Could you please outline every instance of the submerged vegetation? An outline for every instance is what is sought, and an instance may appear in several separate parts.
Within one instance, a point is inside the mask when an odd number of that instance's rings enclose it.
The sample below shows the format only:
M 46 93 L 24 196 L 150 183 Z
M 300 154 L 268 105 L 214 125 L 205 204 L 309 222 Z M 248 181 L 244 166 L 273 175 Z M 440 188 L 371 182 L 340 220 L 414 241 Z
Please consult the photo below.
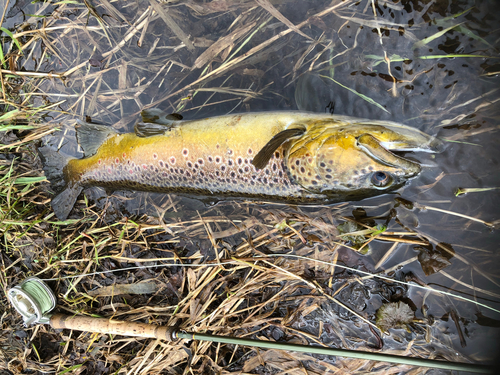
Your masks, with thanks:
M 52 329 L 42 325 L 25 328 L 6 298 L 6 290 L 32 275 L 44 278 L 57 293 L 59 312 L 176 326 L 187 331 L 302 344 L 365 350 L 452 361 L 487 363 L 494 359 L 500 307 L 498 236 L 499 175 L 495 141 L 499 128 L 499 35 L 493 1 L 319 1 L 315 2 L 254 0 L 170 1 L 17 2 L 2 0 L 0 10 L 0 281 L 3 293 L 0 297 L 0 370 L 9 374 L 39 373 L 118 374 L 286 373 L 297 374 L 396 372 L 423 373 L 427 370 L 357 359 L 335 358 L 190 340 L 168 342 Z M 427 172 L 396 194 L 353 203 L 311 207 L 239 201 L 203 202 L 182 197 L 121 191 L 109 197 L 96 187 L 81 194 L 69 219 L 58 221 L 49 205 L 54 193 L 43 174 L 37 148 L 45 143 L 70 156 L 82 156 L 74 137 L 75 118 L 113 125 L 118 130 L 131 131 L 141 109 L 154 107 L 196 118 L 247 111 L 300 109 L 403 122 L 440 137 L 450 145 L 443 154 L 421 160 Z M 131 286 L 145 282 L 149 287 L 138 295 Z M 382 306 L 389 306 L 389 320 L 380 322 Z

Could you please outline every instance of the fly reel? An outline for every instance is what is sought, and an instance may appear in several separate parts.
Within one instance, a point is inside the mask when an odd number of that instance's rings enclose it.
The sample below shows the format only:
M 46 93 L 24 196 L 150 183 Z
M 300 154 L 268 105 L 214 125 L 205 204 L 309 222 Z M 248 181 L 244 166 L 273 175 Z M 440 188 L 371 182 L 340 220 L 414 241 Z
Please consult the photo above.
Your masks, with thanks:
M 57 300 L 55 295 L 45 282 L 36 277 L 32 277 L 25 280 L 18 286 L 11 288 L 7 293 L 8 298 L 16 311 L 22 315 L 25 325 L 36 324 L 40 323 L 44 324 L 48 324 L 50 320 L 50 312 L 55 308 Z

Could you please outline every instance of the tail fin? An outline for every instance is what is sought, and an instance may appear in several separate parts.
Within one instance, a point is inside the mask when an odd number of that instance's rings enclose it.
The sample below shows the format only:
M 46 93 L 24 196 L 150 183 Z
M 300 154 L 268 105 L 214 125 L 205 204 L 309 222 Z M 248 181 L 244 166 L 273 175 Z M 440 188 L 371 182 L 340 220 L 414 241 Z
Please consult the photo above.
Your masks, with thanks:
M 75 203 L 78 196 L 81 192 L 83 188 L 77 184 L 65 180 L 64 172 L 64 168 L 71 158 L 63 155 L 59 153 L 55 150 L 47 146 L 43 146 L 38 149 L 39 154 L 42 161 L 45 174 L 50 183 L 52 188 L 56 192 L 56 196 L 52 200 L 51 205 L 58 219 L 65 220 L 68 216 Z

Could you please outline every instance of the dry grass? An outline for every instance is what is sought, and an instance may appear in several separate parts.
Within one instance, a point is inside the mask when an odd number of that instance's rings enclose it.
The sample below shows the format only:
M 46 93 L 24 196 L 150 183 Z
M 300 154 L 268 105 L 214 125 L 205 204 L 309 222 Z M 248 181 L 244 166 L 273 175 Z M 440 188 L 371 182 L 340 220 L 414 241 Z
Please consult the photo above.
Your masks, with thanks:
M 410 86 L 425 76 L 440 88 L 456 79 L 424 54 L 408 63 L 408 56 L 394 56 L 393 44 L 402 28 L 406 42 L 419 48 L 433 44 L 424 37 L 429 9 L 415 10 L 417 23 L 413 28 L 380 13 L 381 2 L 321 2 L 307 6 L 292 2 L 216 0 L 204 3 L 193 1 L 156 1 L 120 2 L 103 0 L 92 2 L 35 3 L 24 25 L 2 36 L 0 119 L 0 234 L 0 282 L 4 293 L 0 300 L 0 369 L 6 373 L 145 374 L 225 374 L 426 373 L 425 369 L 341 358 L 332 358 L 195 341 L 168 342 L 67 331 L 57 332 L 47 326 L 22 327 L 20 317 L 8 304 L 5 291 L 32 274 L 47 279 L 58 296 L 58 309 L 63 312 L 161 324 L 175 324 L 186 331 L 384 352 L 455 361 L 489 361 L 490 354 L 471 350 L 457 355 L 461 328 L 475 324 L 474 312 L 490 313 L 487 308 L 397 281 L 454 292 L 498 309 L 500 282 L 492 258 L 499 264 L 487 241 L 472 247 L 471 240 L 491 235 L 483 224 L 496 227 L 498 218 L 484 218 L 473 208 L 461 211 L 460 202 L 447 199 L 427 201 L 427 194 L 452 175 L 448 170 L 415 188 L 411 202 L 389 198 L 358 205 L 345 203 L 334 206 L 310 208 L 228 201 L 212 207 L 174 196 L 120 193 L 109 199 L 93 189 L 78 201 L 73 218 L 60 223 L 50 209 L 51 192 L 43 177 L 35 147 L 43 139 L 71 155 L 80 155 L 74 139 L 73 118 L 89 116 L 94 120 L 113 124 L 119 130 L 130 130 L 141 109 L 159 107 L 194 118 L 231 112 L 267 109 L 295 109 L 293 87 L 305 73 L 333 78 L 356 105 L 386 116 L 374 103 L 397 103 L 388 109 L 402 108 L 395 116 L 418 118 L 426 130 L 459 125 L 465 129 L 445 136 L 449 141 L 476 142 L 474 137 L 498 132 L 498 88 L 479 93 L 460 81 L 447 90 L 426 91 L 427 106 Z M 383 302 L 401 300 L 413 306 L 418 318 L 408 332 L 400 328 L 384 335 L 375 325 L 375 312 Z M 360 250 L 372 249 L 366 257 L 361 255 L 336 231 L 339 222 L 353 221 L 366 241 Z M 442 260 L 449 253 L 452 265 L 426 278 L 417 262 L 425 255 Z M 375 41 L 378 55 L 358 50 L 363 38 Z M 138 293 L 126 285 L 148 283 L 148 293 Z M 386 279 L 358 273 L 344 266 L 371 273 L 382 272 Z M 403 12 L 400 3 L 382 2 L 395 12 Z M 356 77 L 350 80 L 344 68 L 349 60 Z M 0 27 L 6 20 L 9 1 L 5 0 Z M 460 230 L 466 240 L 449 241 Z M 485 76 L 496 70 L 493 63 L 481 73 Z M 492 46 L 485 55 L 498 54 Z M 418 258 L 413 247 L 423 248 Z M 484 48 L 483 38 L 473 40 Z M 483 127 L 474 127 L 480 117 Z M 443 20 L 442 29 L 452 27 Z

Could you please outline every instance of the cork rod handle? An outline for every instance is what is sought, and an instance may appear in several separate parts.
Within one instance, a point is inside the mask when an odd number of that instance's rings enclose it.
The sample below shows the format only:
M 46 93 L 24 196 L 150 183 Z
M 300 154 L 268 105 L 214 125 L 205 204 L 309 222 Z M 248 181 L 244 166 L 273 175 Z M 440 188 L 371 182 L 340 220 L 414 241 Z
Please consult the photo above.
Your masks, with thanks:
M 119 335 L 161 339 L 171 341 L 176 339 L 174 327 L 167 327 L 151 324 L 112 320 L 105 318 L 95 318 L 83 316 L 72 316 L 61 314 L 53 314 L 50 319 L 50 324 L 53 328 L 60 329 L 72 329 L 74 330 Z

